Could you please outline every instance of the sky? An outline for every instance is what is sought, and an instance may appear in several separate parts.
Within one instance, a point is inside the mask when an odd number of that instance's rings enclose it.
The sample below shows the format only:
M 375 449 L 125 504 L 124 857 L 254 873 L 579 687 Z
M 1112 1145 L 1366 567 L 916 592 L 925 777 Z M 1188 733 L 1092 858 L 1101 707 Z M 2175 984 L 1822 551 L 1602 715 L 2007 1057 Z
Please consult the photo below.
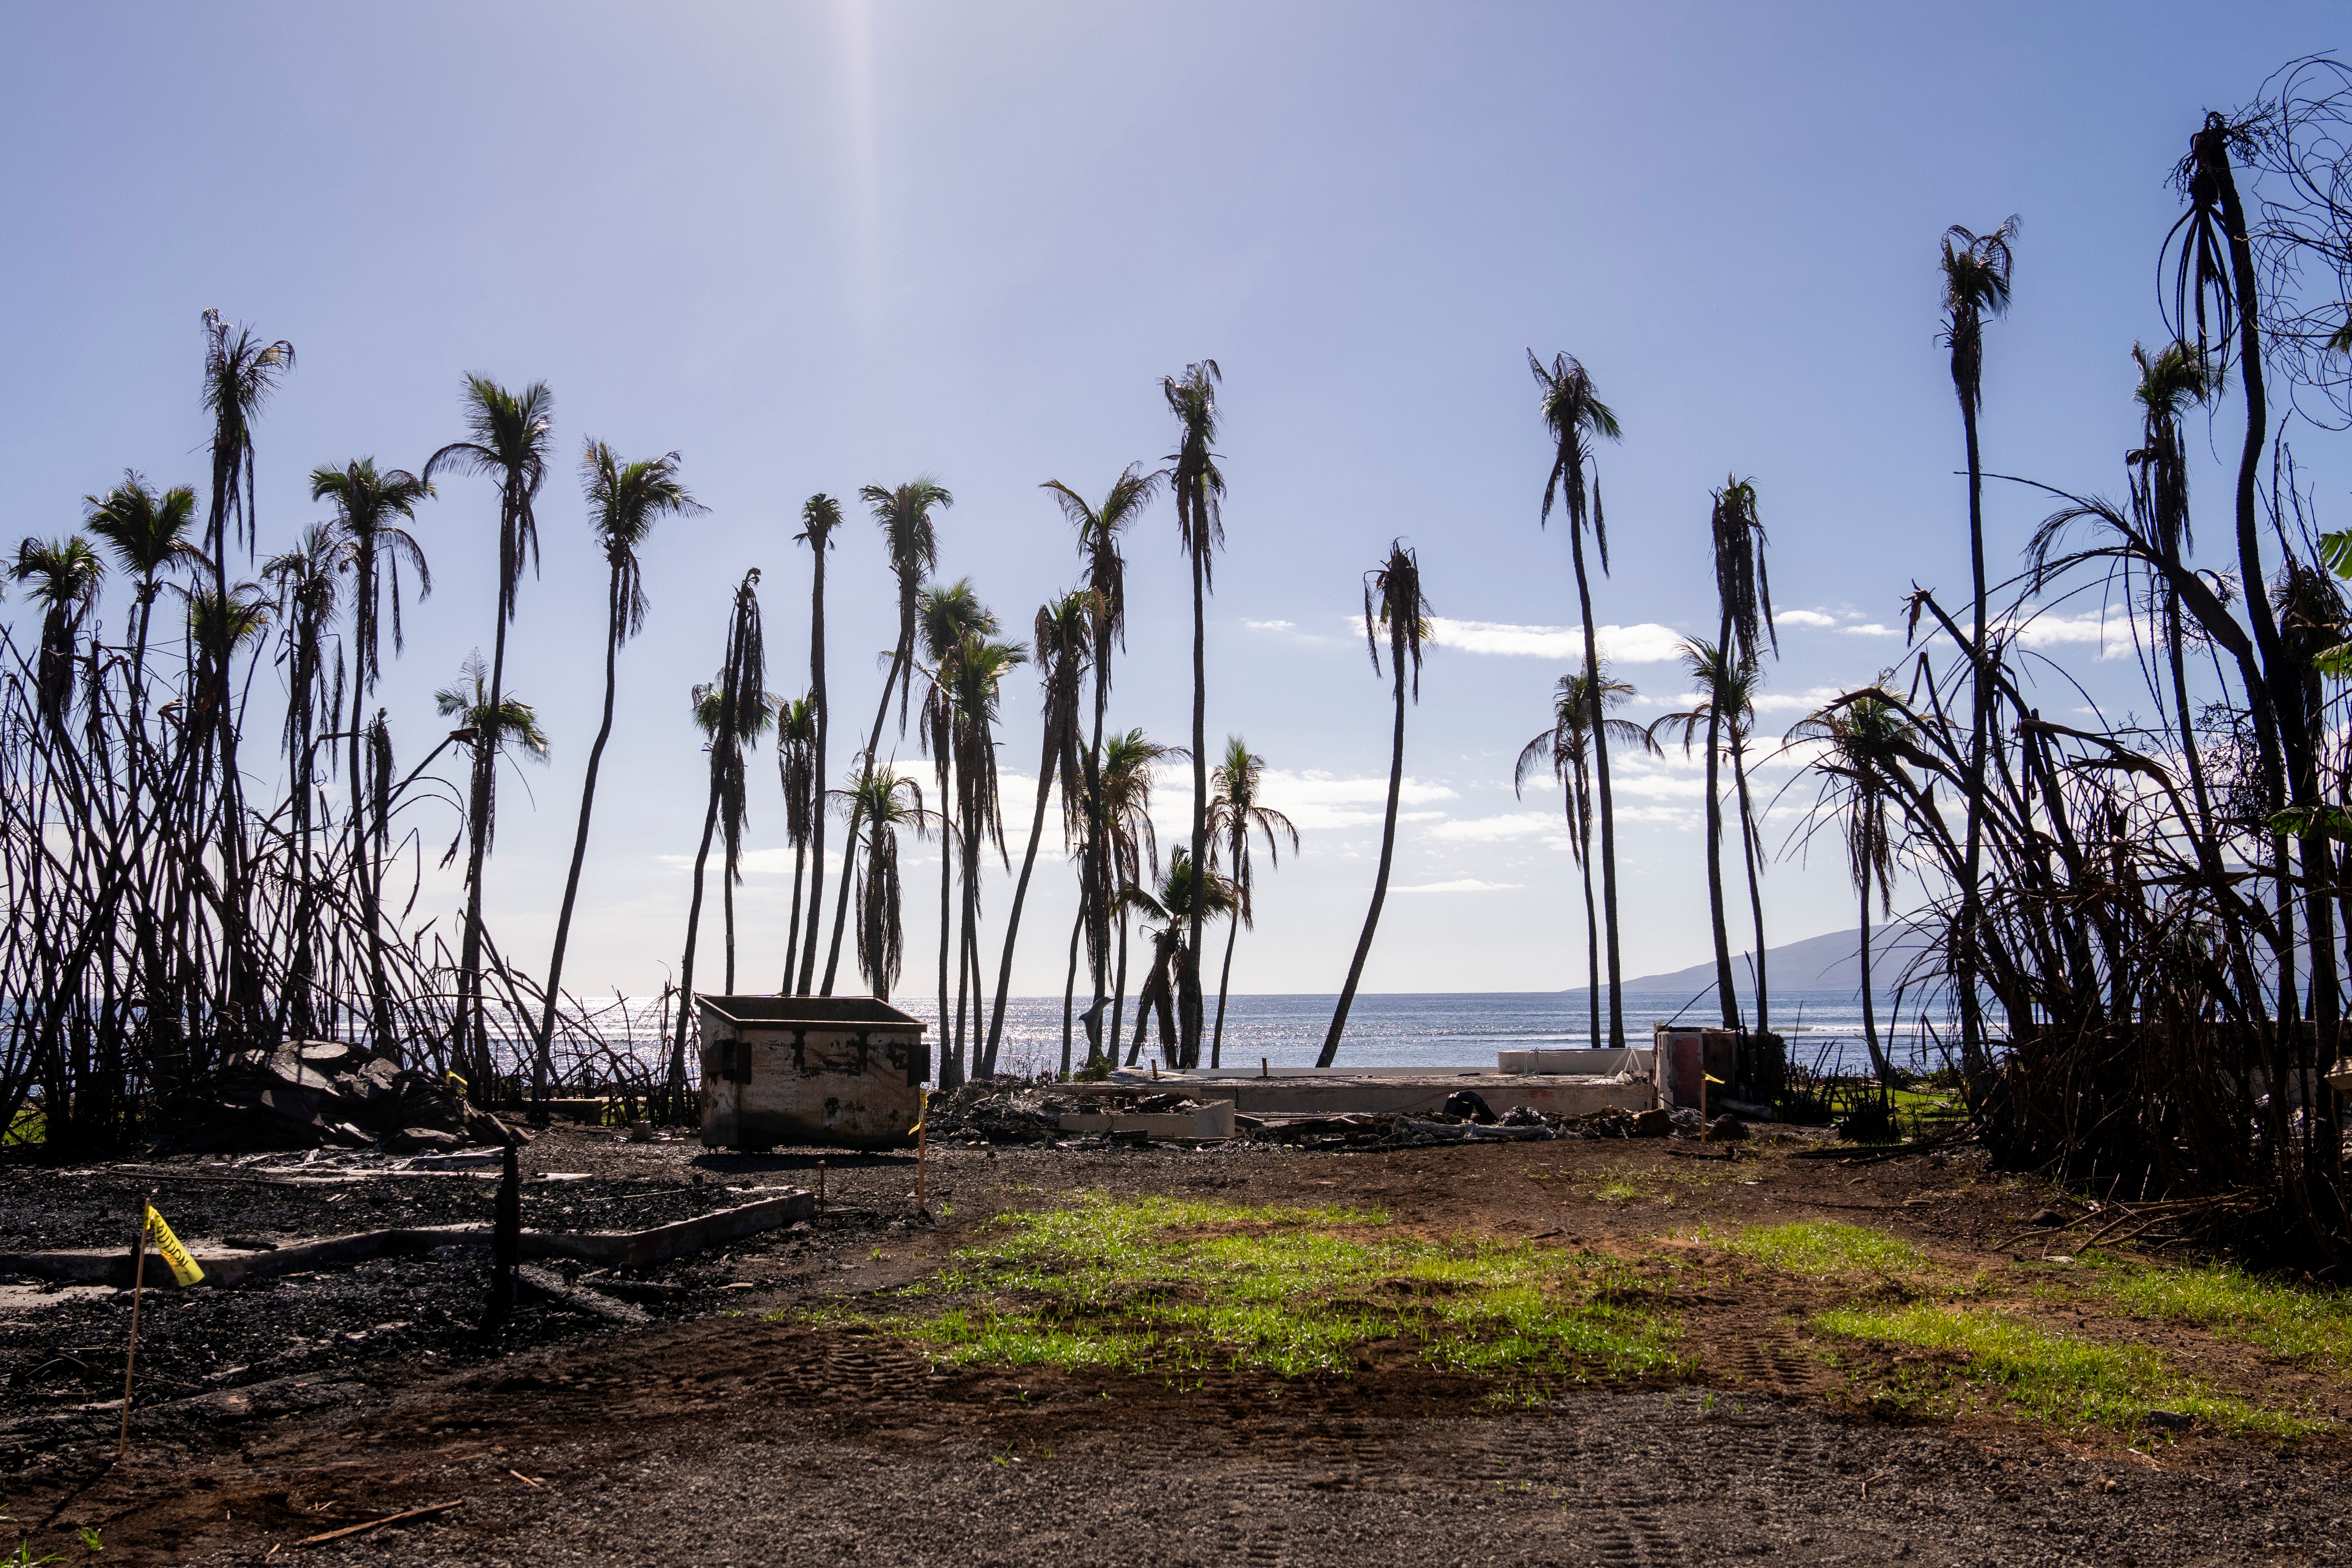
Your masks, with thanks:
M 676 975 L 707 776 L 687 692 L 715 671 L 733 585 L 757 567 L 773 689 L 806 682 L 809 557 L 791 538 L 813 491 L 851 505 L 828 577 L 836 764 L 868 720 L 893 629 L 889 575 L 856 489 L 934 475 L 956 498 L 940 520 L 944 576 L 969 578 L 1014 636 L 1079 570 L 1071 531 L 1039 485 L 1058 478 L 1090 496 L 1174 447 L 1160 378 L 1218 361 L 1226 542 L 1207 610 L 1210 745 L 1244 736 L 1302 839 L 1267 867 L 1232 968 L 1236 992 L 1336 991 L 1371 890 L 1392 716 L 1362 639 L 1362 579 L 1397 538 L 1418 550 L 1437 632 L 1411 710 L 1395 873 L 1365 990 L 1544 990 L 1582 984 L 1581 907 L 1555 789 L 1513 793 L 1512 766 L 1580 643 L 1566 534 L 1538 522 L 1549 454 L 1526 354 L 1580 356 L 1624 427 L 1599 458 L 1612 550 L 1594 613 L 1643 721 L 1678 706 L 1677 640 L 1715 622 L 1706 531 L 1712 486 L 1754 479 L 1782 635 L 1759 724 L 1768 745 L 1818 702 L 1904 659 L 1903 598 L 1916 582 L 1958 601 L 1968 580 L 1960 431 L 1938 327 L 1937 236 L 2021 216 L 2013 310 L 1987 331 L 1987 467 L 2114 494 L 2137 430 L 2129 348 L 2160 339 L 2156 256 L 2179 205 L 2166 178 L 2206 109 L 2248 101 L 2281 63 L 2338 42 L 2340 8 L 2163 5 L 1983 5 L 1969 16 L 1878 6 L 568 3 L 11 6 L 0 18 L 0 281 L 11 304 L 11 373 L 0 380 L 0 540 L 63 535 L 124 468 L 192 485 L 204 476 L 200 313 L 208 307 L 297 345 L 298 365 L 257 426 L 257 500 L 264 554 L 320 517 L 307 474 L 363 455 L 410 468 L 458 435 L 462 375 L 552 387 L 561 462 L 538 506 L 543 551 L 511 632 L 509 689 L 539 708 L 552 756 L 508 773 L 485 907 L 501 946 L 526 964 L 550 942 L 601 692 L 604 584 L 573 465 L 588 437 L 637 457 L 675 451 L 706 516 L 662 522 L 646 556 L 648 628 L 626 651 L 566 980 L 582 990 L 646 992 Z M 403 758 L 421 758 L 444 732 L 431 696 L 493 632 L 497 508 L 490 480 L 450 475 L 417 521 L 435 579 L 382 691 Z M 1707 953 L 1700 759 L 1675 749 L 1619 769 L 1625 973 L 1675 969 Z M 1181 742 L 1190 724 L 1189 580 L 1165 502 L 1134 530 L 1112 722 Z M 1842 855 L 1796 836 L 1810 785 L 1790 761 L 1766 764 L 1770 942 L 1854 924 Z M 791 878 L 772 758 L 755 760 L 739 989 L 773 988 Z M 2133 703 L 2130 662 L 2079 603 L 2045 624 L 2053 706 Z M 1040 860 L 1013 989 L 1058 993 L 1075 893 L 1055 837 Z M 1037 685 L 1025 669 L 1007 685 L 1002 764 L 1016 865 L 1037 766 Z M 1988 552 L 2005 575 L 2046 501 L 2000 484 L 1988 497 Z M 428 852 L 420 912 L 455 913 L 457 885 L 430 865 L 456 823 L 430 808 L 412 819 Z M 910 894 L 905 988 L 926 988 L 937 932 Z M 2198 442 L 2204 496 L 2237 439 L 2227 417 Z M 2323 510 L 2337 491 L 2331 435 L 2304 432 Z M 1190 779 L 1173 776 L 1157 797 L 1163 838 L 1183 836 Z M 992 970 L 1010 894 L 1000 866 L 985 890 Z M 908 846 L 909 886 L 936 890 L 936 851 Z

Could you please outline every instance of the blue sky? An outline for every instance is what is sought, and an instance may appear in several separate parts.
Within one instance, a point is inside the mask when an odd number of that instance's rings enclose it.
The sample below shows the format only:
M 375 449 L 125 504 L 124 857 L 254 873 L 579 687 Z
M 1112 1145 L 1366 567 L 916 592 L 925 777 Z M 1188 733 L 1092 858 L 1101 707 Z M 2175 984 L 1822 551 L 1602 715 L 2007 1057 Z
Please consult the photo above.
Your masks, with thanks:
M 1036 486 L 1058 477 L 1090 494 L 1171 444 L 1158 378 L 1205 355 L 1223 365 L 1228 537 L 1211 610 L 1211 737 L 1246 736 L 1306 831 L 1303 853 L 1269 876 L 1234 969 L 1237 990 L 1336 989 L 1372 876 L 1389 716 L 1357 628 L 1361 576 L 1395 536 L 1418 548 L 1443 632 L 1410 721 L 1408 817 L 1370 990 L 1538 989 L 1581 982 L 1574 882 L 1550 794 L 1512 798 L 1510 761 L 1542 718 L 1577 618 L 1564 538 L 1536 518 L 1547 459 L 1524 350 L 1580 355 L 1627 430 L 1601 459 L 1616 571 L 1596 592 L 1623 674 L 1657 700 L 1681 692 L 1666 632 L 1708 629 L 1707 491 L 1731 471 L 1756 479 L 1784 629 L 1767 728 L 1900 658 L 1900 600 L 1912 582 L 1965 590 L 1959 427 L 1937 331 L 1937 236 L 2021 214 L 2015 309 L 1988 337 L 1987 465 L 2075 488 L 2119 489 L 2135 339 L 2157 340 L 2156 249 L 2178 208 L 2165 177 L 2205 108 L 2240 103 L 2285 58 L 2336 43 L 2336 7 L 2040 6 L 1915 6 L 826 5 L 16 6 L 0 22 L 0 178 L 13 371 L 0 385 L 0 536 L 62 533 L 126 465 L 174 484 L 202 475 L 198 314 L 208 305 L 297 344 L 300 361 L 258 434 L 264 549 L 316 516 L 303 476 L 359 455 L 408 466 L 456 435 L 462 372 L 551 383 L 566 465 L 541 504 L 545 570 L 524 587 L 510 685 L 542 709 L 555 756 L 509 792 L 487 903 L 509 952 L 544 953 L 599 694 L 602 580 L 569 461 L 591 434 L 634 456 L 676 449 L 709 517 L 665 525 L 648 556 L 649 631 L 629 649 L 570 977 L 583 988 L 649 988 L 674 968 L 704 779 L 684 694 L 715 666 L 729 590 L 759 565 L 775 688 L 803 681 L 807 556 L 788 541 L 802 497 L 933 473 L 953 490 L 944 558 L 1017 629 L 1077 571 L 1068 529 Z M 489 633 L 496 506 L 488 481 L 451 477 L 420 522 L 437 584 L 384 691 L 405 757 L 438 735 L 429 695 Z M 1706 944 L 1696 767 L 1675 757 L 1624 781 L 1628 973 L 1696 962 Z M 1186 580 L 1164 506 L 1132 545 L 1133 624 L 1112 716 L 1176 740 L 1189 721 Z M 870 712 L 890 592 L 870 528 L 855 521 L 831 571 L 836 711 Z M 742 945 L 754 975 L 782 948 L 781 809 L 763 771 Z M 1768 882 L 1775 941 L 1852 924 L 1841 864 L 1777 864 Z M 1015 988 L 1057 990 L 1069 878 L 1048 861 Z M 1034 766 L 1034 682 L 1011 691 L 1003 761 L 1015 810 Z M 2129 705 L 2128 664 L 2082 641 L 2050 647 L 2104 699 Z M 2006 563 L 2043 508 L 1996 488 L 1990 551 Z M 932 936 L 912 919 L 908 983 L 920 989 Z M 2327 504 L 2333 438 L 2305 433 Z

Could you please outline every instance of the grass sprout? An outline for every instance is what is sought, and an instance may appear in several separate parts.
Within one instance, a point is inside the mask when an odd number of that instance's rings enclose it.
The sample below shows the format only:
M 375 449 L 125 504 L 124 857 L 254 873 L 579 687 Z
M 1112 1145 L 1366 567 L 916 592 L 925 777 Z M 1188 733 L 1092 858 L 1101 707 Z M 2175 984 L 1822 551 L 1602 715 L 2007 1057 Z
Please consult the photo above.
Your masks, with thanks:
M 1181 1375 L 1227 1367 L 1301 1375 L 1349 1375 L 1391 1348 L 1436 1369 L 1514 1379 L 1618 1378 L 1684 1372 L 1691 1364 L 1676 1351 L 1680 1329 L 1659 1314 L 1635 1273 L 1612 1259 L 1533 1242 L 1468 1239 L 1436 1241 L 1389 1232 L 1385 1212 L 1347 1207 L 1251 1207 L 1156 1197 L 1119 1200 L 1094 1197 L 1070 1207 L 1002 1217 L 991 1239 L 956 1252 L 948 1270 L 897 1293 L 903 1308 L 853 1320 L 929 1344 L 945 1361 Z
M 2352 1291 L 2302 1287 L 2259 1278 L 2231 1265 L 2164 1266 L 2108 1255 L 2084 1260 L 2096 1267 L 2096 1290 L 2118 1308 L 2134 1315 L 2192 1323 L 2289 1360 L 2339 1370 L 2352 1369 Z
M 1719 1243 L 1730 1250 L 1759 1263 L 1797 1274 L 1845 1281 L 1909 1278 L 1929 1272 L 1932 1267 L 1925 1253 L 1914 1245 L 1873 1228 L 1833 1221 L 1809 1221 L 1750 1228 Z
M 1886 1308 L 1850 1308 L 1818 1313 L 1811 1321 L 1818 1333 L 1904 1347 L 1939 1358 L 1933 1364 L 1897 1368 L 1893 1385 L 1881 1395 L 1905 1404 L 1934 1403 L 1948 1396 L 1954 1383 L 1986 1385 L 2034 1418 L 2053 1424 L 2130 1429 L 2147 1425 L 2153 1411 L 2198 1417 L 2234 1432 L 2289 1438 L 2320 1429 L 2328 1424 L 2214 1394 L 2177 1374 L 2161 1354 L 2148 1347 L 2100 1343 L 2082 1335 L 2037 1328 L 2003 1311 L 1935 1304 L 1911 1304 Z

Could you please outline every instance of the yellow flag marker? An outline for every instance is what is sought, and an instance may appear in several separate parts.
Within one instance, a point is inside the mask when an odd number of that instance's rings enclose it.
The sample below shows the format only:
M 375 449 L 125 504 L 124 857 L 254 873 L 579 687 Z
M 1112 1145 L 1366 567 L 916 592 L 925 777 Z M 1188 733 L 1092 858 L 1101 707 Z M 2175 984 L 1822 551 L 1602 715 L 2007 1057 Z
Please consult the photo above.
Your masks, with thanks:
M 1711 1074 L 1703 1074 L 1706 1082 L 1721 1086 L 1726 1082 Z
M 446 1073 L 446 1081 L 455 1085 L 461 1096 L 469 1092 L 470 1085 L 467 1079 L 454 1071 L 450 1071 Z
M 170 1267 L 178 1284 L 184 1287 L 199 1283 L 205 1278 L 204 1271 L 158 1212 L 150 1206 L 146 1209 L 147 1233 Z

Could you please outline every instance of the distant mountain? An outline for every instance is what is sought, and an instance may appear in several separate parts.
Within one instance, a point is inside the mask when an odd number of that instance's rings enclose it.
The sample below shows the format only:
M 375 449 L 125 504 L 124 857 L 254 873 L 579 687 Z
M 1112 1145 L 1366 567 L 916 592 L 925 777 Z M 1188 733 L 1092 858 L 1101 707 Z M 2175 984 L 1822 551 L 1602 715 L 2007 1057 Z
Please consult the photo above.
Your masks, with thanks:
M 1859 927 L 1775 946 L 1767 950 L 1768 982 L 1774 991 L 1836 991 L 1859 995 Z M 1874 991 L 1888 993 L 1923 948 L 1924 939 L 1897 926 L 1887 931 L 1874 925 L 1872 964 Z M 1717 977 L 1712 958 L 1685 969 L 1626 979 L 1624 989 L 1639 993 L 1692 994 L 1712 984 Z M 1735 946 L 1732 962 L 1738 987 L 1743 996 L 1752 991 L 1752 976 L 1745 956 Z

